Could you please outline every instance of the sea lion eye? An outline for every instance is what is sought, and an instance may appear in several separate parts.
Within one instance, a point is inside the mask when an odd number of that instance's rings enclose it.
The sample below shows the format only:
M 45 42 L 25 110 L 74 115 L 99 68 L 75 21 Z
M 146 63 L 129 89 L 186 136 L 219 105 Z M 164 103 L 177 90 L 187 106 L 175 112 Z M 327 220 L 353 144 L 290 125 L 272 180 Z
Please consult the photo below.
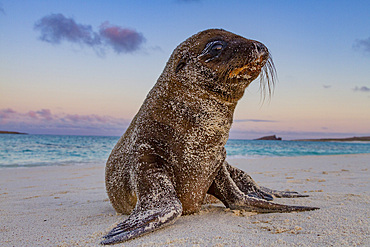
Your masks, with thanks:
M 212 54 L 210 55 L 216 56 L 217 54 L 217 57 L 222 50 L 223 50 L 225 43 L 226 42 L 220 41 L 215 41 L 208 43 L 206 47 L 207 53 Z
M 214 51 L 221 51 L 223 47 L 223 45 L 221 44 L 214 44 L 211 49 Z
M 226 42 L 222 41 L 213 41 L 208 43 L 202 52 L 199 56 L 200 58 L 205 56 L 206 58 L 205 62 L 208 62 L 214 59 L 219 57 L 222 51 L 226 45 Z

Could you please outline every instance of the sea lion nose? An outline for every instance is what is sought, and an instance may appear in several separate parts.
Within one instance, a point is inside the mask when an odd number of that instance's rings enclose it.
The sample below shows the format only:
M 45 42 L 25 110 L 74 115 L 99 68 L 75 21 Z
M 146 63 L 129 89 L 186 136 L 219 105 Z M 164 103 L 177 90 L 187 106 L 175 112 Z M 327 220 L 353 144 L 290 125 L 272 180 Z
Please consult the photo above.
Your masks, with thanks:
M 254 47 L 255 47 L 255 51 L 258 56 L 262 56 L 268 53 L 268 50 L 266 46 L 261 43 L 256 41 L 256 42 L 253 43 Z

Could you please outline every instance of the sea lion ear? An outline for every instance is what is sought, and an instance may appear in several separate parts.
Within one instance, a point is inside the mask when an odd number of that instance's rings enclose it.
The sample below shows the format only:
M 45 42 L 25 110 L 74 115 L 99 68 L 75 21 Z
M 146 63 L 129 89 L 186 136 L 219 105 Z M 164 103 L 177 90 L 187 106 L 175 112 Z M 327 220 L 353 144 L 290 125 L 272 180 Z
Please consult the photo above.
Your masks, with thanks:
M 176 73 L 186 66 L 186 65 L 188 61 L 189 60 L 187 56 L 182 57 L 179 61 L 179 62 L 176 67 L 175 72 Z

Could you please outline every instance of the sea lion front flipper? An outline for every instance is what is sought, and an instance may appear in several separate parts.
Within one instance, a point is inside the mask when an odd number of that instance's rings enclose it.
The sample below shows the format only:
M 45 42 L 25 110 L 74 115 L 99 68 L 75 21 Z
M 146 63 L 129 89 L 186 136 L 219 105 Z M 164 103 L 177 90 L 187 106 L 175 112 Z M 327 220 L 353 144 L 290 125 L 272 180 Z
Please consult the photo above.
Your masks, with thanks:
M 241 191 L 231 177 L 229 172 L 225 163 L 224 163 L 207 193 L 213 195 L 224 203 L 225 206 L 234 209 L 242 209 L 250 211 L 260 212 L 262 213 L 279 212 L 306 211 L 320 209 L 315 207 L 296 206 L 284 205 L 270 202 L 260 198 L 249 196 Z
M 104 238 L 101 244 L 111 244 L 125 241 L 139 236 L 143 234 L 151 232 L 164 226 L 173 223 L 182 213 L 182 205 L 176 194 L 176 192 L 172 183 L 165 171 L 158 164 L 144 164 L 138 170 L 136 186 L 137 184 L 136 192 L 138 199 L 136 206 L 129 218 L 118 225 L 109 232 Z

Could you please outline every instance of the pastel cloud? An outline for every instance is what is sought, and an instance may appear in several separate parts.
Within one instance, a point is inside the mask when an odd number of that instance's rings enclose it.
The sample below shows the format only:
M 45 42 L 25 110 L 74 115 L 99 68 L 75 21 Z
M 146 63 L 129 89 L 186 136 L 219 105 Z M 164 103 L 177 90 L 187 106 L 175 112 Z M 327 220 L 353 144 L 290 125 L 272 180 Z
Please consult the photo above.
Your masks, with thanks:
M 83 43 L 89 45 L 97 45 L 101 43 L 99 38 L 93 31 L 91 25 L 86 25 L 78 24 L 71 18 L 67 18 L 60 14 L 53 14 L 44 17 L 35 23 L 34 29 L 41 31 L 40 40 L 47 42 L 57 44 L 64 40 L 71 42 Z
M 140 49 L 145 40 L 144 36 L 140 33 L 132 29 L 120 27 L 121 26 L 112 25 L 107 22 L 102 23 L 98 32 L 94 31 L 91 25 L 85 25 L 77 23 L 73 18 L 67 18 L 62 14 L 52 14 L 44 17 L 37 21 L 34 26 L 34 29 L 40 32 L 39 40 L 53 44 L 59 44 L 64 41 L 88 46 L 103 52 L 105 47 L 110 47 L 117 53 L 129 53 Z
M 31 110 L 25 113 L 17 112 L 14 109 L 0 109 L 0 130 L 12 130 L 36 134 L 52 134 L 95 135 L 121 135 L 131 120 L 122 119 L 109 116 L 102 116 L 94 114 L 86 115 L 60 113 L 62 114 L 53 114 L 49 109 Z
M 68 114 L 63 119 L 68 121 L 68 120 L 76 123 L 84 121 L 85 122 L 97 123 L 95 122 L 105 123 L 109 122 L 109 117 L 107 117 L 99 116 L 94 114 L 90 115 L 86 115 L 72 114 L 74 115 Z
M 105 40 L 106 44 L 110 45 L 114 50 L 115 52 L 119 53 L 126 52 L 124 53 L 132 52 L 139 49 L 141 44 L 145 41 L 145 39 L 142 34 L 139 33 L 134 30 L 129 29 L 109 24 L 109 22 L 104 22 L 100 27 L 99 35 Z
M 364 92 L 370 92 L 370 88 L 365 86 L 360 87 L 356 86 L 353 90 L 355 91 Z
M 30 111 L 25 115 L 27 115 L 32 118 L 37 119 L 38 117 L 37 113 L 34 111 Z
M 7 120 L 10 116 L 11 118 L 11 115 L 16 113 L 17 112 L 12 109 L 8 108 L 6 109 L 4 109 L 0 110 L 0 124 L 6 121 L 6 118 Z
M 361 51 L 365 53 L 370 53 L 370 37 L 366 39 L 360 39 L 356 40 L 353 46 L 355 49 Z
M 25 115 L 34 119 L 40 119 L 38 118 L 44 119 L 49 121 L 53 119 L 53 117 L 51 111 L 48 109 L 42 109 L 38 111 L 30 111 L 27 113 Z
M 38 115 L 43 118 L 47 120 L 52 120 L 53 118 L 50 110 L 48 109 L 43 109 L 39 111 L 37 111 L 37 113 Z
M 15 113 L 17 112 L 10 108 L 6 109 L 1 110 L 2 113 L 9 114 Z

